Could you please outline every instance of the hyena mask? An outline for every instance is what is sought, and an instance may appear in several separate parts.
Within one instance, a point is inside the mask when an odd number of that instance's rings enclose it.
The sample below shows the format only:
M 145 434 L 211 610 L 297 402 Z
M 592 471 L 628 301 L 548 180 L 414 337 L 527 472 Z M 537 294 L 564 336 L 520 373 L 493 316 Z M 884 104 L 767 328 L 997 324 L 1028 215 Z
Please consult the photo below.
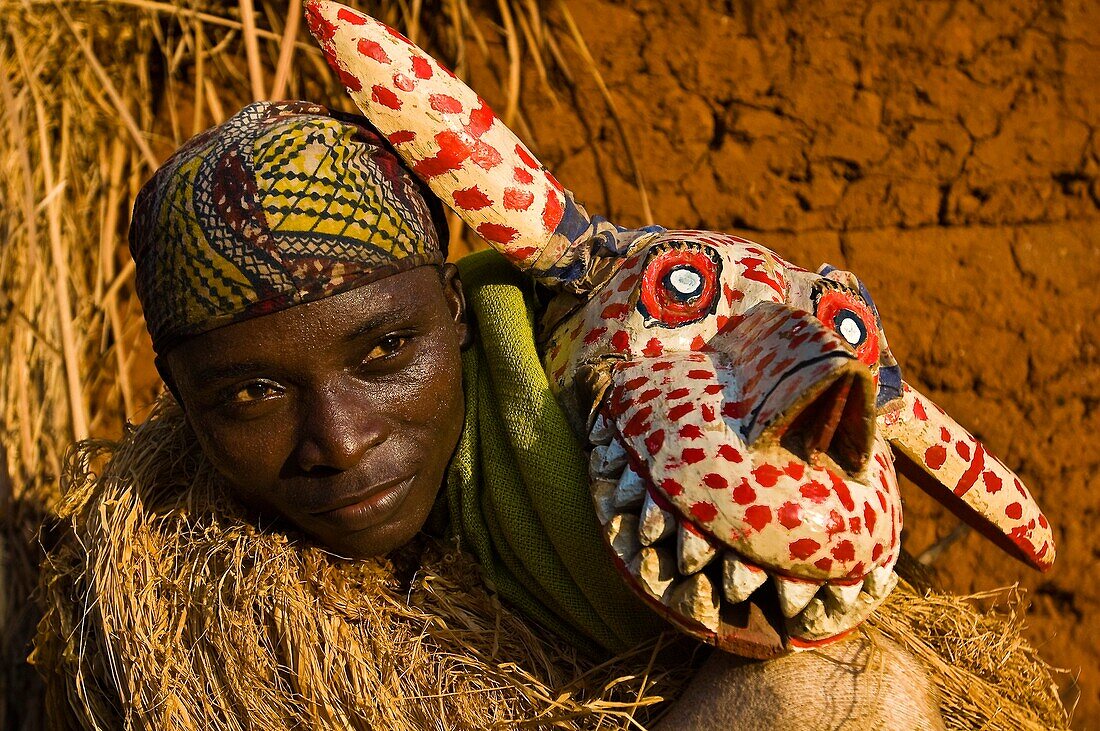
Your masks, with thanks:
M 330 0 L 310 0 L 306 11 L 311 31 L 357 104 L 433 191 L 509 262 L 559 293 L 544 316 L 543 362 L 552 388 L 591 452 L 590 477 L 595 508 L 613 558 L 635 591 L 683 631 L 747 657 L 767 657 L 837 639 L 859 624 L 887 596 L 897 581 L 893 568 L 899 555 L 902 508 L 894 467 L 895 451 L 920 469 L 922 486 L 1010 554 L 1044 571 L 1056 553 L 1049 524 L 1020 480 L 939 407 L 902 380 L 870 294 L 853 274 L 825 266 L 815 273 L 791 264 L 763 246 L 721 232 L 620 228 L 587 213 L 473 91 L 397 31 Z

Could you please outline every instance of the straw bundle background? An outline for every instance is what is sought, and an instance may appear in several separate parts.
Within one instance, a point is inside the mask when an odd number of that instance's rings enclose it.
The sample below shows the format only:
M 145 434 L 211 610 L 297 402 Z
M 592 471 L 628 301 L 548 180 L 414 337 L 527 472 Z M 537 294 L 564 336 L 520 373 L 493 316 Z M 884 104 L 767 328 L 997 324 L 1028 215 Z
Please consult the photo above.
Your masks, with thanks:
M 0 727 L 44 729 L 41 683 L 23 661 L 41 611 L 31 599 L 43 544 L 51 545 L 58 531 L 59 483 L 66 447 L 75 439 L 118 436 L 127 422 L 146 418 L 159 390 L 132 285 L 132 272 L 124 243 L 132 198 L 157 164 L 190 135 L 227 117 L 248 101 L 261 98 L 305 98 L 350 111 L 351 105 L 302 29 L 299 0 L 215 2 L 0 0 L 0 342 L 9 352 L 0 361 L 0 665 Z M 589 145 L 560 176 L 568 181 L 596 168 L 590 188 L 633 212 L 623 223 L 649 222 L 651 204 L 664 224 L 729 226 L 713 216 L 705 198 L 684 205 L 679 190 L 651 202 L 640 168 L 662 177 L 676 166 L 664 165 L 657 147 L 637 149 L 643 165 L 636 164 L 629 126 L 637 118 L 690 137 L 695 133 L 689 107 L 662 110 L 663 120 L 638 113 L 648 100 L 622 100 L 602 74 L 615 72 L 597 60 L 566 3 L 508 0 L 478 3 L 465 0 L 411 0 L 393 3 L 352 3 L 396 26 L 468 78 L 522 136 L 533 139 L 520 89 L 539 89 L 534 111 L 542 125 L 584 128 Z M 936 632 L 966 616 L 965 633 L 981 638 L 967 647 L 929 647 L 917 650 L 932 666 L 944 670 L 960 724 L 991 715 L 990 728 L 1014 728 L 1011 713 L 988 709 L 1005 684 L 1034 693 L 1031 714 L 1057 726 L 1045 671 L 1017 630 L 973 614 L 951 615 L 899 595 L 895 604 Z M 899 614 L 883 615 L 880 628 L 887 633 L 909 634 Z M 472 247 L 455 224 L 452 250 L 457 256 Z M 559 140 L 547 153 L 550 163 L 567 155 Z M 715 135 L 731 133 L 728 119 L 714 118 Z M 778 244 L 793 227 L 784 220 L 780 235 L 760 238 Z M 752 34 L 753 15 L 734 2 Z M 829 248 L 811 232 L 808 249 Z M 968 667 L 970 673 L 946 666 L 945 657 Z M 733 225 L 759 223 L 749 213 Z

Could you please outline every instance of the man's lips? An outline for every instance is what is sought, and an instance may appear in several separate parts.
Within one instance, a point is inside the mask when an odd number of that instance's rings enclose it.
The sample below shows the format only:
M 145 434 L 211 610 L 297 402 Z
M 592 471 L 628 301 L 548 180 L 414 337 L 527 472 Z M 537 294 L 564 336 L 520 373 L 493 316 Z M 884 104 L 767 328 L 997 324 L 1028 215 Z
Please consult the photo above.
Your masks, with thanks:
M 361 530 L 376 526 L 391 518 L 407 497 L 415 479 L 415 475 L 404 478 L 399 478 L 374 486 L 355 495 L 346 497 L 319 511 L 310 512 L 311 516 L 324 522 L 337 525 L 348 530 Z

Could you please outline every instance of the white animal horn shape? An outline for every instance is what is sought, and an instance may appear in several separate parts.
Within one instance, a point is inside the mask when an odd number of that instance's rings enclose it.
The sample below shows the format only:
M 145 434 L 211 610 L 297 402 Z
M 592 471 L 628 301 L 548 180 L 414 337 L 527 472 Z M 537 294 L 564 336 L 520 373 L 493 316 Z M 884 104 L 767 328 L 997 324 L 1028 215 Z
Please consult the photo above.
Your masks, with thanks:
M 580 256 L 578 242 L 588 238 L 589 218 L 554 177 L 472 89 L 397 31 L 362 13 L 330 0 L 308 0 L 305 10 L 309 28 L 360 110 L 390 142 L 410 167 L 430 188 L 485 240 L 518 268 L 556 286 L 581 278 L 583 267 L 572 266 Z

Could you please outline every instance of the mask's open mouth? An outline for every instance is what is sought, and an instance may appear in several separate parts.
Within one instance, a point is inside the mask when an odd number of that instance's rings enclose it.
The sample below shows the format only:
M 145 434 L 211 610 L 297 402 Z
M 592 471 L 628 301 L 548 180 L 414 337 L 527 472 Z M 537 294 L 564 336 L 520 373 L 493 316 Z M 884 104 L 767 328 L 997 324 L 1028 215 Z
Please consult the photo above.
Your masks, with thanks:
M 621 570 L 641 596 L 670 621 L 698 638 L 741 656 L 764 658 L 838 639 L 862 622 L 890 593 L 897 581 L 891 565 L 878 566 L 863 578 L 821 581 L 792 578 L 760 566 L 707 536 L 673 507 L 644 475 L 645 466 L 626 448 L 609 421 L 599 418 L 591 433 L 590 479 L 597 512 L 607 542 Z

